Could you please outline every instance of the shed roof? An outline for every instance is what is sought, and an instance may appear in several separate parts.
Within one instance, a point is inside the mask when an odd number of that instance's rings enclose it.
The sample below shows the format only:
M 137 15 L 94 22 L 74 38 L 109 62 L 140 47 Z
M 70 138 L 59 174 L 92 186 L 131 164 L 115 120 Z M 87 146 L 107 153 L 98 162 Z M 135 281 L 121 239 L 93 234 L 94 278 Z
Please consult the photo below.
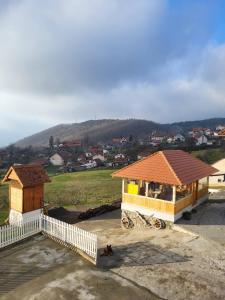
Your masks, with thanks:
M 32 164 L 30 165 L 17 165 L 10 167 L 10 168 L 5 176 L 2 181 L 3 182 L 9 181 L 12 180 L 18 180 L 20 183 L 22 187 L 29 187 L 39 185 L 47 182 L 51 182 L 46 172 L 42 166 L 37 164 Z
M 169 184 L 176 185 L 188 184 L 197 180 L 205 177 L 217 172 L 217 169 L 209 165 L 194 157 L 188 153 L 181 150 L 163 150 L 165 151 L 160 151 L 148 156 L 145 158 L 132 164 L 117 171 L 112 174 L 113 177 L 119 177 L 131 179 L 135 179 Z

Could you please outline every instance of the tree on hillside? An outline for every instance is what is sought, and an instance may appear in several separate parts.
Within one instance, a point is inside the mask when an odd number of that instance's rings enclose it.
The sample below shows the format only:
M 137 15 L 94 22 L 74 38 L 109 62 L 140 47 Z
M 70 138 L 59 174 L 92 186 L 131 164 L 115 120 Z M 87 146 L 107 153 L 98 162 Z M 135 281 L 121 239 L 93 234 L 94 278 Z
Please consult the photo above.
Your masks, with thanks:
M 50 136 L 49 141 L 49 147 L 51 151 L 53 150 L 54 146 L 54 140 L 53 136 Z

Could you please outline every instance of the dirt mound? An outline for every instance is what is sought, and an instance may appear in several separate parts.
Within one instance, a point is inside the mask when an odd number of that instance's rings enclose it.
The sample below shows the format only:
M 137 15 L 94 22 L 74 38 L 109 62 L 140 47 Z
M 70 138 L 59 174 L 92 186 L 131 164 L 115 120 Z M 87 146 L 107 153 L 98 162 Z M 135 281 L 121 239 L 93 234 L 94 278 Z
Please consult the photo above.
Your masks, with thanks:
M 86 210 L 85 212 L 75 211 L 68 210 L 63 207 L 55 207 L 48 210 L 48 214 L 49 216 L 59 220 L 67 223 L 72 224 L 79 222 L 80 220 L 84 220 L 112 211 L 121 207 L 121 200 L 117 200 L 112 203 L 113 204 L 108 204 L 104 205 L 91 209 Z

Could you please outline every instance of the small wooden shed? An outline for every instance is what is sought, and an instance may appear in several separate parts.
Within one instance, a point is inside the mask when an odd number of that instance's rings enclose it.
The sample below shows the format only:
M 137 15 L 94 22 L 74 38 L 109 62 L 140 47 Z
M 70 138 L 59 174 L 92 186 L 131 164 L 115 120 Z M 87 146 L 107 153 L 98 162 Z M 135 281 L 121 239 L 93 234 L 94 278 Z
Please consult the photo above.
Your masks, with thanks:
M 41 165 L 15 165 L 10 168 L 2 181 L 3 183 L 10 181 L 9 192 L 9 204 L 11 219 L 13 218 L 18 220 L 19 215 L 21 216 L 25 214 L 30 217 L 32 215 L 27 213 L 36 211 L 40 212 L 44 205 L 43 201 L 44 197 L 44 183 L 51 182 L 47 174 L 44 169 Z

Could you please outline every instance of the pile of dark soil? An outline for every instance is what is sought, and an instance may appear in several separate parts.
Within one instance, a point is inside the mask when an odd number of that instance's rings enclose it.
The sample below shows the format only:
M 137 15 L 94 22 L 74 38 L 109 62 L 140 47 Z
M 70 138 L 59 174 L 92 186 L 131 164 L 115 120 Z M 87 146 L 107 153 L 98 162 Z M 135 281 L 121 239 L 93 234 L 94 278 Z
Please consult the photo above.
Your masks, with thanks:
M 48 214 L 49 216 L 64 222 L 71 224 L 77 223 L 79 220 L 79 216 L 81 212 L 77 211 L 72 211 L 68 210 L 63 207 L 54 207 L 48 210 Z
M 117 200 L 112 203 L 113 204 L 108 204 L 104 205 L 94 208 L 89 209 L 84 212 L 68 210 L 63 207 L 54 207 L 48 210 L 48 214 L 49 216 L 59 220 L 70 224 L 74 224 L 82 220 L 84 220 L 112 211 L 121 207 L 121 200 Z
M 88 210 L 82 213 L 80 213 L 79 218 L 80 219 L 84 220 L 97 216 L 101 215 L 108 212 L 112 211 L 121 207 L 121 200 L 116 200 L 110 205 L 103 205 L 92 209 L 88 209 Z

